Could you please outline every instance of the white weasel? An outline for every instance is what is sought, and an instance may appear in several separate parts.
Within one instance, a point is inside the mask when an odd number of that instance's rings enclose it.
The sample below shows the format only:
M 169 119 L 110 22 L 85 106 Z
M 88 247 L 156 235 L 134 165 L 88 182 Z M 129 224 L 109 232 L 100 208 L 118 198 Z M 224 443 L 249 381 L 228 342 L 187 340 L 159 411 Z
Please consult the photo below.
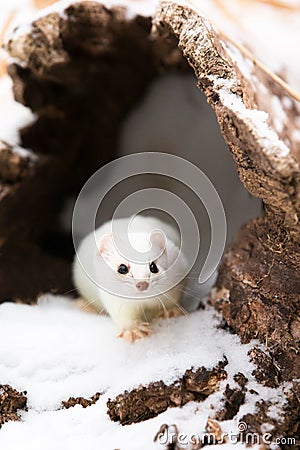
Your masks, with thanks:
M 136 216 L 132 221 L 128 238 L 138 252 L 145 252 L 149 247 L 149 238 L 151 234 L 151 242 L 158 251 L 159 257 L 153 261 L 149 260 L 143 263 L 134 263 L 130 262 L 120 255 L 115 246 L 112 234 L 112 221 L 106 222 L 95 231 L 87 235 L 80 244 L 73 266 L 73 277 L 75 286 L 81 295 L 86 306 L 92 305 L 95 310 L 104 311 L 109 314 L 120 330 L 119 336 L 131 341 L 145 336 L 151 333 L 150 323 L 153 318 L 161 315 L 170 317 L 181 313 L 182 309 L 179 303 L 182 293 L 183 279 L 187 267 L 185 258 L 180 249 L 180 234 L 174 227 L 154 217 Z M 124 237 L 127 232 L 128 219 L 117 219 L 120 229 L 124 229 Z M 160 230 L 165 234 L 166 242 L 160 233 L 152 230 Z M 111 286 L 113 293 L 109 292 Z M 122 240 L 122 235 L 117 237 Z M 120 295 L 114 293 L 119 291 Z M 97 284 L 92 281 L 97 280 Z

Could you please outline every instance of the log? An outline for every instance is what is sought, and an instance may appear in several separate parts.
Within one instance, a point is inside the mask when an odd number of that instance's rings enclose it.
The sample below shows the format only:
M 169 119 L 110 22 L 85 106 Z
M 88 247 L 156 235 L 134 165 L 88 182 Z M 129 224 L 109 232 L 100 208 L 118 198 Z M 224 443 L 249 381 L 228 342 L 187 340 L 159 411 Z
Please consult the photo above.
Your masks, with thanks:
M 141 386 L 130 391 L 126 391 L 118 396 L 114 399 L 109 399 L 107 403 L 109 417 L 114 421 L 119 421 L 122 425 L 140 422 L 156 416 L 171 407 L 182 406 L 191 401 L 202 401 L 214 392 L 218 390 L 220 382 L 228 376 L 224 368 L 228 362 L 220 361 L 218 365 L 212 369 L 208 369 L 203 366 L 195 370 L 193 368 L 186 371 L 183 377 L 170 385 L 167 385 L 161 381 L 151 383 L 147 386 Z
M 115 156 L 117 131 L 125 114 L 138 100 L 151 80 L 160 73 L 171 70 L 188 71 L 188 64 L 197 76 L 198 84 L 215 112 L 223 135 L 234 159 L 240 179 L 251 194 L 261 199 L 264 206 L 264 216 L 251 221 L 242 227 L 223 257 L 216 286 L 211 296 L 211 303 L 222 313 L 227 325 L 246 342 L 256 337 L 267 346 L 266 353 L 253 350 L 251 357 L 258 365 L 256 376 L 263 384 L 275 386 L 300 378 L 299 350 L 300 330 L 299 308 L 300 296 L 300 224 L 300 141 L 296 138 L 300 117 L 299 106 L 294 98 L 265 71 L 240 54 L 210 22 L 191 9 L 172 2 L 162 1 L 154 17 L 127 16 L 125 7 L 108 8 L 97 2 L 76 3 L 66 8 L 63 15 L 53 12 L 34 20 L 28 33 L 13 33 L 5 48 L 16 61 L 9 67 L 17 100 L 32 109 L 37 115 L 36 123 L 20 131 L 22 146 L 30 149 L 39 158 L 30 171 L 21 157 L 18 163 L 7 147 L 0 161 L 1 188 L 0 209 L 0 240 L 4 263 L 0 267 L 1 300 L 21 298 L 32 300 L 39 291 L 56 290 L 61 293 L 70 286 L 69 269 L 69 256 L 65 250 L 55 257 L 41 244 L 51 237 L 49 222 L 58 233 L 57 216 L 65 197 L 77 193 L 86 178 L 97 168 Z M 296 436 L 299 431 L 296 418 L 299 413 L 299 384 L 294 381 L 285 410 L 284 428 Z M 137 393 L 127 393 L 109 403 L 112 417 L 128 423 L 137 420 L 130 401 Z M 25 251 L 31 254 L 24 277 L 19 271 L 18 282 L 11 278 L 12 264 L 9 257 L 14 251 L 15 270 L 23 260 Z M 265 411 L 252 420 L 254 429 L 259 429 L 266 418 L 268 408 L 258 402 L 258 408 Z M 152 385 L 140 388 L 149 401 L 157 398 L 157 392 Z M 226 391 L 223 399 L 235 398 L 237 403 L 241 401 L 241 394 Z M 6 219 L 13 209 L 14 225 L 7 226 Z

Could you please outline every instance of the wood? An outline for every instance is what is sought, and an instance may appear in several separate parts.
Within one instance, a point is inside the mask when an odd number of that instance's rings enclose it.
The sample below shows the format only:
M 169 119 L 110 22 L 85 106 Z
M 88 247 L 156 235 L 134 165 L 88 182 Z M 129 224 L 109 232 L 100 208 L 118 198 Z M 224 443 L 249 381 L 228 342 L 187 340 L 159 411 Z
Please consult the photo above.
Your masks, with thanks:
M 152 79 L 159 74 L 171 70 L 188 71 L 187 60 L 198 80 L 198 86 L 205 94 L 216 114 L 221 130 L 235 161 L 241 181 L 250 192 L 262 200 L 265 212 L 262 218 L 251 221 L 242 228 L 224 256 L 216 286 L 210 301 L 222 312 L 227 325 L 246 343 L 254 337 L 267 344 L 268 353 L 253 351 L 250 356 L 257 364 L 256 378 L 263 384 L 284 388 L 283 382 L 300 379 L 299 346 L 300 258 L 299 254 L 300 232 L 300 144 L 295 137 L 300 116 L 298 104 L 280 84 L 265 70 L 254 63 L 250 76 L 232 60 L 226 46 L 226 38 L 193 10 L 168 2 L 162 2 L 151 25 L 150 18 L 127 19 L 122 8 L 108 9 L 95 2 L 83 2 L 67 7 L 63 19 L 55 12 L 32 23 L 32 31 L 25 36 L 14 38 L 7 44 L 7 51 L 23 63 L 13 65 L 8 69 L 13 79 L 16 99 L 32 108 L 38 117 L 36 123 L 21 131 L 22 144 L 39 156 L 35 168 L 10 183 L 1 180 L 0 217 L 0 242 L 5 242 L 2 251 L 6 264 L 0 268 L 1 299 L 34 299 L 37 293 L 35 280 L 31 273 L 35 269 L 40 291 L 55 289 L 62 293 L 69 282 L 70 254 L 65 251 L 58 255 L 49 254 L 49 238 L 49 223 L 58 233 L 57 218 L 64 198 L 78 192 L 84 181 L 94 170 L 112 158 L 116 150 L 116 136 L 124 115 L 134 106 Z M 139 417 L 131 402 L 145 397 L 155 406 L 157 380 L 141 388 L 141 398 L 137 392 L 120 393 L 118 400 L 112 399 L 108 406 L 112 418 L 130 423 Z M 293 381 L 283 423 L 273 431 L 279 435 L 284 430 L 296 436 L 299 431 L 299 382 Z M 31 254 L 26 277 L 9 282 L 13 261 L 23 258 L 25 251 Z M 262 132 L 248 117 L 255 109 L 268 112 L 268 127 Z M 224 391 L 225 402 L 234 397 L 236 409 L 222 413 L 224 418 L 237 412 L 246 388 L 245 384 L 238 392 Z M 268 405 L 257 405 L 263 412 L 257 417 L 248 418 L 256 430 L 268 417 Z M 274 96 L 279 101 L 286 116 L 283 126 L 278 128 L 278 114 L 273 103 Z M 224 96 L 224 79 L 229 87 L 226 92 L 241 106 L 237 111 Z M 176 390 L 175 385 L 173 391 L 163 388 L 166 405 Z M 6 224 L 4 217 L 14 217 L 14 226 Z M 16 243 L 11 238 L 17 235 L 21 237 Z M 39 270 L 39 260 L 43 261 L 43 270 Z

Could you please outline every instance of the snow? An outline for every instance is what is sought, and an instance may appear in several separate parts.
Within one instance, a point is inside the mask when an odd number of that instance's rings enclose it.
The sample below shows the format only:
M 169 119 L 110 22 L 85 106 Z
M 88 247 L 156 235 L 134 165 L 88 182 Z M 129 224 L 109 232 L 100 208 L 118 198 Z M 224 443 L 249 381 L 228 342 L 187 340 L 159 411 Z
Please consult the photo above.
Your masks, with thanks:
M 196 312 L 190 316 L 179 318 L 173 321 L 161 321 L 156 324 L 154 334 L 148 339 L 137 341 L 133 346 L 120 339 L 116 339 L 117 330 L 109 317 L 85 314 L 75 309 L 64 300 L 61 305 L 58 298 L 49 303 L 43 302 L 38 308 L 24 305 L 4 304 L 0 309 L 1 330 L 0 341 L 4 342 L 10 336 L 6 346 L 0 350 L 1 372 L 1 383 L 10 383 L 19 390 L 27 390 L 30 407 L 40 410 L 57 408 L 62 400 L 74 395 L 90 396 L 97 391 L 109 391 L 111 396 L 149 382 L 161 379 L 168 385 L 183 375 L 186 369 L 195 366 L 213 367 L 222 359 L 228 348 L 239 342 L 237 337 L 215 329 L 216 323 L 211 312 Z M 229 355 L 233 372 L 238 371 L 243 350 L 241 355 Z M 213 353 L 210 346 L 220 333 L 223 337 L 222 341 L 215 343 Z
M 252 75 L 252 71 L 254 66 L 253 62 L 249 59 L 245 58 L 242 54 L 239 49 L 238 49 L 232 44 L 228 42 L 225 46 L 225 42 L 221 41 L 223 44 L 230 57 L 232 58 L 233 62 L 235 62 L 242 73 L 247 79 L 251 79 Z
M 300 130 L 295 130 L 293 133 L 293 140 L 297 142 L 300 142 Z
M 33 3 L 33 0 L 0 0 L 0 31 L 4 27 L 8 18 L 13 14 L 12 20 L 9 26 L 8 30 L 14 28 L 18 22 L 23 22 L 30 23 L 30 19 L 35 10 Z
M 0 139 L 8 143 L 13 146 L 18 146 L 20 142 L 19 134 L 18 130 L 23 127 L 30 125 L 35 120 L 35 116 L 30 109 L 15 101 L 13 96 L 12 87 L 12 80 L 7 76 L 3 76 L 0 80 L 0 96 L 1 100 L 0 105 Z M 22 149 L 24 154 L 28 152 L 24 149 Z
M 115 449 L 130 450 L 152 449 L 163 450 L 167 448 L 159 442 L 153 442 L 154 437 L 163 423 L 178 424 L 187 436 L 196 433 L 203 434 L 205 423 L 204 416 L 210 412 L 210 406 L 208 402 L 201 403 L 201 412 L 197 404 L 193 403 L 188 404 L 181 409 L 175 408 L 168 411 L 153 419 L 133 425 L 123 427 L 116 423 L 112 423 L 108 418 L 105 412 L 105 401 L 103 397 L 97 404 L 85 409 L 79 406 L 66 410 L 52 411 L 41 414 L 32 411 L 28 413 L 26 422 L 12 423 L 5 424 L 0 434 L 0 445 L 7 450 L 55 450 L 63 450 L 67 449 L 78 450 L 85 448 L 92 450 L 111 450 Z M 222 450 L 233 449 L 245 449 L 244 444 L 233 445 L 229 443 L 222 445 Z M 209 449 L 218 449 L 221 447 L 212 445 Z M 191 448 L 185 445 L 186 450 Z M 253 448 L 258 450 L 258 446 Z
M 276 131 L 280 133 L 282 132 L 284 127 L 287 123 L 288 118 L 286 113 L 283 107 L 283 105 L 281 101 L 277 96 L 273 95 L 271 99 L 273 112 L 274 112 L 274 123 Z
M 247 353 L 252 345 L 241 345 L 238 337 L 216 327 L 221 320 L 211 308 L 196 311 L 185 317 L 156 321 L 152 337 L 130 344 L 116 338 L 116 330 L 110 317 L 93 315 L 77 310 L 68 298 L 48 295 L 41 298 L 38 305 L 34 306 L 7 303 L 0 305 L 0 371 L 1 383 L 10 385 L 17 389 L 27 391 L 29 411 L 21 413 L 23 421 L 5 423 L 0 432 L 0 448 L 7 450 L 40 450 L 42 444 L 43 450 L 70 448 L 80 450 L 84 444 L 88 450 L 121 448 L 125 450 L 163 448 L 161 444 L 153 442 L 153 437 L 163 423 L 176 423 L 181 433 L 195 433 L 204 434 L 207 417 L 213 417 L 214 410 L 220 405 L 221 393 L 227 383 L 234 387 L 233 375 L 241 370 L 249 379 L 249 387 L 257 391 L 261 397 L 284 403 L 284 396 L 278 401 L 280 394 L 277 389 L 266 388 L 258 384 L 252 376 L 253 365 L 249 362 Z M 182 408 L 169 409 L 154 419 L 124 427 L 117 423 L 111 422 L 107 414 L 106 401 L 118 394 L 148 382 L 162 380 L 167 384 L 182 376 L 187 368 L 204 366 L 211 369 L 225 354 L 228 359 L 226 369 L 229 378 L 221 383 L 222 389 L 210 396 L 202 403 L 191 402 Z M 61 401 L 73 396 L 89 397 L 97 392 L 103 393 L 97 403 L 85 409 L 78 405 L 66 410 L 59 409 Z M 247 403 L 242 406 L 237 418 L 222 423 L 223 432 L 236 431 L 239 419 L 247 412 L 253 412 L 258 396 L 247 392 Z M 241 443 L 237 448 L 245 448 Z
M 268 118 L 268 113 L 255 109 L 251 110 L 246 107 L 240 97 L 230 91 L 231 86 L 232 88 L 232 80 L 219 78 L 214 75 L 210 75 L 209 79 L 214 82 L 214 86 L 217 90 L 224 105 L 231 109 L 244 119 L 245 123 L 250 122 L 250 126 L 257 135 L 263 146 L 263 150 L 265 154 L 283 158 L 289 155 L 290 150 L 278 136 L 275 131 L 271 129 L 267 122 Z M 274 101 L 278 99 L 273 95 L 273 107 L 275 104 L 278 113 L 278 102 Z M 283 109 L 278 118 L 278 120 L 283 119 Z
M 291 99 L 291 98 L 285 96 L 285 97 L 282 98 L 282 105 L 287 109 L 291 109 L 293 105 L 293 103 Z

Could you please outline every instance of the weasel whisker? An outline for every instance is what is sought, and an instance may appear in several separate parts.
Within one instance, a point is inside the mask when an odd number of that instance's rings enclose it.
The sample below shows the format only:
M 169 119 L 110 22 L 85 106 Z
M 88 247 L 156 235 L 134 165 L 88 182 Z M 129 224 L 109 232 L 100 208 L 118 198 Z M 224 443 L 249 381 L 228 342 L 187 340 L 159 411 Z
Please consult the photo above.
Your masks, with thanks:
M 183 306 L 177 303 L 177 302 L 173 300 L 171 296 L 166 292 L 161 291 L 160 295 L 162 295 L 169 301 L 177 307 L 177 308 L 181 310 L 184 315 L 187 316 L 188 314 L 188 313 Z M 165 309 L 167 309 L 165 305 L 164 304 Z
M 149 321 L 146 315 L 145 311 L 143 307 L 143 306 L 142 302 L 139 306 L 139 309 L 143 311 L 142 312 L 144 316 L 146 322 L 150 322 Z

